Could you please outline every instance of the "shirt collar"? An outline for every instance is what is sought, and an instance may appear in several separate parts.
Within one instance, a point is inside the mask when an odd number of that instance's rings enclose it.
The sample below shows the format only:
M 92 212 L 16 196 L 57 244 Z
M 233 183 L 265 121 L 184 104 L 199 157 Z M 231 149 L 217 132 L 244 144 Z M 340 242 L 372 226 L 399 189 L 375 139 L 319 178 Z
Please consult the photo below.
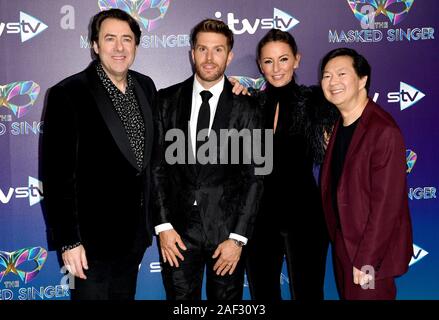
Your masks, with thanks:
M 106 73 L 102 66 L 100 62 L 99 61 L 96 65 L 96 69 L 99 77 L 102 83 L 106 89 L 113 88 L 117 94 L 123 94 L 111 80 Z M 131 93 L 134 85 L 132 79 L 130 72 L 128 72 L 127 75 L 127 87 L 125 91 L 125 94 Z
M 208 91 L 210 91 L 215 98 L 218 99 L 222 92 L 224 87 L 225 77 L 224 75 L 223 75 L 220 81 L 209 89 Z M 194 90 L 198 96 L 201 91 L 206 90 L 201 84 L 198 80 L 196 76 L 194 76 Z

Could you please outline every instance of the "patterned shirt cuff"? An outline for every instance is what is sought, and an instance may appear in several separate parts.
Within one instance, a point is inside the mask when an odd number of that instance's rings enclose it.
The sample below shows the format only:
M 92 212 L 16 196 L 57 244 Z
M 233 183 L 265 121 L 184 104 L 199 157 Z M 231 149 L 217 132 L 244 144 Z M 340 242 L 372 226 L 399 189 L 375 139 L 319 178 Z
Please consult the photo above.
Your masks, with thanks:
M 62 246 L 61 249 L 61 253 L 63 253 L 67 251 L 75 248 L 81 245 L 81 242 L 79 241 L 73 244 L 67 245 Z

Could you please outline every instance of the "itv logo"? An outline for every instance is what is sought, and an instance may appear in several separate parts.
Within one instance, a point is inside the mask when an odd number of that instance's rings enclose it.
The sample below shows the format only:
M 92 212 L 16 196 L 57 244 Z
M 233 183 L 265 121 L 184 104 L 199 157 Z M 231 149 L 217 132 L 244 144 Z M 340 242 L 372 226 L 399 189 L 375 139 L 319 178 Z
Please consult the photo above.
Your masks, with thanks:
M 298 20 L 289 14 L 279 9 L 274 8 L 273 13 L 273 18 L 256 18 L 253 23 L 248 20 L 250 19 L 242 19 L 242 20 L 235 18 L 235 13 L 227 13 L 227 19 L 226 23 L 233 32 L 233 33 L 238 35 L 246 33 L 253 34 L 259 29 L 257 28 L 266 29 L 273 29 L 271 28 L 279 29 L 283 31 L 288 31 L 294 27 L 300 22 Z M 221 12 L 216 12 L 215 17 L 219 19 L 223 16 Z M 241 23 L 241 29 L 238 28 Z
M 20 34 L 22 43 L 31 39 L 45 30 L 49 27 L 44 23 L 38 19 L 24 12 L 20 11 L 20 17 L 19 22 L 9 22 L 5 23 L 0 21 L 0 35 L 1 37 L 4 33 L 9 34 Z

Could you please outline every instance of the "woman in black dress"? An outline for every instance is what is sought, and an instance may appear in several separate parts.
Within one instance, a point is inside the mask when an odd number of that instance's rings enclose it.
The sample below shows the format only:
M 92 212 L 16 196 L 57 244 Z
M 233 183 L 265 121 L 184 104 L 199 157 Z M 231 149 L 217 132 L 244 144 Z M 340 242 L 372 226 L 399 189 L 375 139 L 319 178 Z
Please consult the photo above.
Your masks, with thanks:
M 314 165 L 319 163 L 323 160 L 325 141 L 323 132 L 330 133 L 338 112 L 324 100 L 320 88 L 300 86 L 295 83 L 294 72 L 299 67 L 300 57 L 295 40 L 289 33 L 272 29 L 260 41 L 257 49 L 259 66 L 267 82 L 267 90 L 257 93 L 259 100 L 263 106 L 266 129 L 273 129 L 273 171 L 264 178 L 264 193 L 256 221 L 254 233 L 248 244 L 247 252 L 248 256 L 247 273 L 252 300 L 281 300 L 280 277 L 284 255 L 286 256 L 291 296 L 295 299 L 323 299 L 323 289 L 328 240 L 318 187 L 313 172 Z

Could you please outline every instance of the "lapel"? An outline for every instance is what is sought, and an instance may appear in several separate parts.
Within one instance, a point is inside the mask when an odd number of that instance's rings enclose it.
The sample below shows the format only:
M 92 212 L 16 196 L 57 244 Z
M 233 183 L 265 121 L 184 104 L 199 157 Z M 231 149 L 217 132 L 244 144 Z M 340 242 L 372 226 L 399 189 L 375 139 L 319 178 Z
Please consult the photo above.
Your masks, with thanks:
M 193 152 L 191 146 L 191 136 L 189 130 L 189 124 L 191 112 L 194 77 L 194 75 L 183 82 L 181 89 L 177 92 L 177 96 L 174 98 L 177 99 L 176 120 L 176 128 L 180 129 L 184 134 L 185 138 L 185 149 L 187 153 L 185 161 L 186 165 L 185 164 L 186 169 L 190 171 L 192 175 L 196 175 L 196 170 L 195 165 L 189 163 L 189 158 L 193 158 Z
M 324 163 L 322 168 L 321 179 L 322 198 L 324 211 L 328 222 L 328 226 L 333 225 L 331 229 L 335 230 L 335 217 L 333 211 L 331 192 L 331 172 L 334 146 L 340 121 L 344 121 L 339 117 L 334 126 L 334 129 L 329 142 L 325 155 Z M 340 186 L 342 185 L 346 170 L 349 170 L 349 164 L 358 147 L 361 143 L 363 137 L 366 132 L 367 125 L 369 121 L 371 112 L 374 112 L 370 100 L 362 114 L 359 122 L 354 132 L 350 145 L 349 145 L 345 159 L 343 170 L 341 174 L 337 188 L 339 190 Z M 330 235 L 333 240 L 335 236 L 332 232 Z M 341 220 L 342 218 L 342 213 L 339 212 Z
M 192 98 L 193 86 L 194 77 L 193 76 L 183 82 L 182 86 L 180 91 L 176 91 L 178 96 L 174 99 L 178 99 L 176 113 L 177 113 L 176 118 L 176 127 L 180 129 L 184 132 L 186 137 L 189 134 L 188 129 L 188 124 L 190 120 L 192 102 Z
M 321 171 L 321 196 L 323 209 L 328 228 L 330 238 L 332 241 L 335 239 L 335 235 L 334 231 L 336 227 L 335 213 L 333 211 L 332 199 L 331 194 L 331 171 L 333 155 L 334 146 L 339 124 L 342 120 L 340 116 L 334 125 L 334 126 L 325 154 L 324 160 Z
M 348 167 L 351 162 L 351 158 L 355 155 L 359 145 L 363 137 L 367 130 L 369 120 L 373 110 L 372 100 L 370 98 L 362 114 L 356 129 L 355 130 L 348 148 L 344 163 L 343 170 L 342 174 L 340 178 L 341 183 L 343 179 L 344 173 L 350 167 Z M 340 187 L 340 182 L 339 185 Z
M 211 133 L 214 131 L 218 140 L 220 139 L 220 129 L 229 129 L 230 123 L 230 119 L 233 107 L 233 99 L 232 86 L 228 80 L 226 76 L 224 76 L 225 78 L 224 86 L 218 101 L 218 103 L 212 124 Z M 199 176 L 199 180 L 204 180 L 208 173 L 210 168 L 213 168 L 214 171 L 218 169 L 208 164 L 200 167 Z M 217 152 L 220 152 L 219 145 L 220 147 L 220 141 L 217 141 Z M 219 157 L 217 155 L 217 161 L 219 161 Z M 235 128 L 239 130 L 241 128 Z
M 228 129 L 229 127 L 230 118 L 233 106 L 233 99 L 232 86 L 225 76 L 225 80 L 223 90 L 220 96 L 215 114 L 214 119 L 211 130 L 215 131 L 218 138 L 219 136 L 220 129 Z
M 351 141 L 348 148 L 344 163 L 343 171 L 339 180 L 339 187 L 342 182 L 345 171 L 348 167 L 352 157 L 355 153 L 365 133 L 366 133 L 370 117 L 373 112 L 373 102 L 369 99 L 365 109 L 364 109 L 359 122 L 355 130 Z M 330 186 L 330 178 L 332 157 L 335 139 L 340 121 L 343 119 L 340 117 L 335 124 L 333 132 L 326 151 L 325 156 L 324 164 L 322 171 L 322 190 L 326 193 Z
M 321 181 L 322 185 L 322 191 L 324 192 L 324 196 L 328 195 L 330 185 L 331 185 L 330 179 L 331 175 L 331 166 L 334 145 L 340 121 L 342 121 L 341 116 L 336 122 L 334 125 L 334 128 L 325 153 L 324 165 L 322 167 Z
M 145 133 L 144 158 L 142 171 L 146 168 L 151 158 L 147 156 L 151 154 L 154 136 L 153 128 L 151 107 L 146 96 L 144 91 L 140 85 L 133 73 L 132 76 L 134 87 L 134 91 L 137 98 L 140 110 L 143 117 L 145 129 Z
M 88 82 L 87 86 L 90 90 L 96 105 L 116 144 L 119 148 L 121 152 L 133 167 L 139 172 L 139 169 L 134 154 L 131 149 L 128 137 L 123 126 L 111 101 L 106 92 L 104 87 L 103 87 L 95 69 L 95 63 L 92 63 L 86 70 L 86 77 Z

